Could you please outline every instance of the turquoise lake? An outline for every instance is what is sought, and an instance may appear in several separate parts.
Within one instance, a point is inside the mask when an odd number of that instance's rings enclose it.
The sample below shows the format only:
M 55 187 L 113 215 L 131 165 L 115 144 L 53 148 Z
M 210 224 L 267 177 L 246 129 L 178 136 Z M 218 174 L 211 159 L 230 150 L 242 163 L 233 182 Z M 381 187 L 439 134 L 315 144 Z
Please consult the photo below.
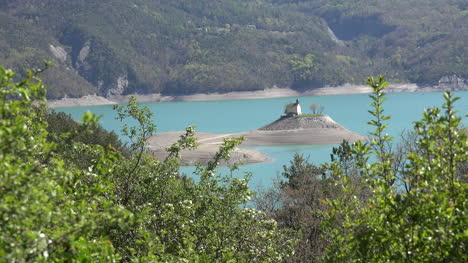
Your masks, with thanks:
M 199 102 L 164 102 L 142 103 L 154 112 L 154 120 L 157 125 L 158 132 L 182 130 L 189 125 L 195 125 L 197 131 L 217 133 L 233 133 L 254 130 L 275 120 L 283 113 L 285 104 L 296 101 L 296 97 L 283 98 L 247 100 L 207 101 Z M 370 99 L 367 94 L 351 95 L 315 96 L 298 97 L 302 106 L 303 113 L 310 113 L 309 104 L 316 103 L 324 106 L 324 112 L 341 125 L 352 131 L 364 135 L 368 135 L 371 129 L 366 123 L 370 118 Z M 253 175 L 250 185 L 254 189 L 260 186 L 268 187 L 282 170 L 282 166 L 289 163 L 295 153 L 304 154 L 312 163 L 319 164 L 330 161 L 330 153 L 333 145 L 295 145 L 283 147 L 248 147 L 266 153 L 273 162 L 247 165 L 242 166 L 239 174 L 252 171 Z M 443 92 L 423 92 L 421 93 L 395 93 L 387 94 L 387 100 L 384 104 L 385 114 L 391 116 L 387 133 L 397 138 L 404 129 L 411 129 L 413 121 L 420 120 L 424 109 L 435 106 L 441 107 L 443 100 Z M 111 105 L 99 106 L 60 108 L 55 110 L 71 114 L 74 119 L 79 120 L 84 112 L 89 111 L 101 116 L 101 123 L 104 128 L 115 131 L 119 134 L 121 123 L 115 119 L 115 114 Z M 468 111 L 468 91 L 454 92 L 454 95 L 462 98 L 455 104 L 459 116 L 463 117 L 463 125 L 468 127 L 468 119 L 464 116 Z M 187 166 L 182 170 L 188 174 L 192 174 L 193 168 Z

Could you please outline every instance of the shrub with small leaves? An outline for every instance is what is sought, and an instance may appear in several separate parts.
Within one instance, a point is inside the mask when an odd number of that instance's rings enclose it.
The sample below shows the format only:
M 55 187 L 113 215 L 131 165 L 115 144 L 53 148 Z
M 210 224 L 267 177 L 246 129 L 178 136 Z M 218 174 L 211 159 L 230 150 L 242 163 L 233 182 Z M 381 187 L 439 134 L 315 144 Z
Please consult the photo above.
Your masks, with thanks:
M 326 225 L 327 237 L 330 242 L 325 258 L 326 262 L 468 262 L 468 246 L 468 185 L 466 181 L 467 174 L 461 174 L 458 170 L 459 166 L 468 161 L 468 142 L 466 133 L 462 131 L 461 118 L 456 115 L 454 104 L 458 99 L 448 92 L 444 94 L 445 102 L 441 109 L 433 108 L 426 110 L 421 121 L 417 121 L 414 126 L 417 134 L 417 152 L 409 152 L 406 157 L 406 164 L 404 182 L 408 187 L 402 188 L 400 184 L 396 184 L 397 176 L 392 166 L 395 161 L 394 156 L 385 145 L 393 140 L 385 131 L 389 117 L 384 115 L 382 104 L 385 100 L 384 88 L 387 84 L 382 76 L 377 79 L 369 78 L 368 85 L 372 87 L 374 92 L 371 96 L 373 109 L 369 111 L 374 118 L 368 123 L 375 128 L 368 143 L 358 142 L 351 146 L 350 152 L 364 188 L 349 187 L 351 181 L 338 162 L 330 163 L 328 167 L 345 194 L 342 198 L 327 200 L 330 208 Z M 367 191 L 371 194 L 365 199 L 359 198 L 358 191 Z M 376 162 L 370 162 L 373 155 Z
M 111 145 L 105 147 L 92 143 L 88 140 L 76 140 L 77 132 L 70 129 L 51 135 L 47 130 L 45 103 L 45 88 L 36 76 L 39 71 L 29 71 L 27 78 L 17 83 L 13 82 L 14 72 L 0 68 L 0 262 L 242 262 L 279 262 L 291 255 L 294 240 L 278 229 L 275 221 L 270 220 L 262 213 L 246 207 L 251 194 L 248 185 L 249 176 L 234 177 L 235 165 L 228 175 L 222 175 L 217 170 L 221 161 L 229 158 L 232 150 L 240 143 L 242 139 L 227 139 L 207 167 L 198 166 L 199 182 L 180 174 L 181 159 L 179 152 L 184 149 L 193 149 L 197 146 L 193 127 L 188 127 L 185 134 L 169 148 L 169 157 L 162 162 L 146 154 L 146 138 L 155 131 L 155 125 L 151 121 L 151 112 L 146 108 L 140 108 L 133 97 L 127 106 L 117 106 L 118 118 L 123 121 L 134 118 L 139 125 L 135 127 L 123 126 L 123 134 L 129 136 L 132 142 L 128 156 L 123 154 Z M 87 112 L 78 127 L 80 135 L 93 136 L 99 118 Z

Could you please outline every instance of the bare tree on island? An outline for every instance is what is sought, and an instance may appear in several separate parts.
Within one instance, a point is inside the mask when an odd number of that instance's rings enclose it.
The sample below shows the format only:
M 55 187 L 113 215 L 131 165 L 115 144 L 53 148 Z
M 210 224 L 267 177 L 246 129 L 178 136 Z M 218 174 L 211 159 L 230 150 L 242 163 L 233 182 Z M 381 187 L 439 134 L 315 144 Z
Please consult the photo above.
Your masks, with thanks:
M 312 112 L 312 114 L 322 114 L 324 110 L 325 107 L 322 105 L 314 103 L 313 102 L 310 106 L 310 108 Z

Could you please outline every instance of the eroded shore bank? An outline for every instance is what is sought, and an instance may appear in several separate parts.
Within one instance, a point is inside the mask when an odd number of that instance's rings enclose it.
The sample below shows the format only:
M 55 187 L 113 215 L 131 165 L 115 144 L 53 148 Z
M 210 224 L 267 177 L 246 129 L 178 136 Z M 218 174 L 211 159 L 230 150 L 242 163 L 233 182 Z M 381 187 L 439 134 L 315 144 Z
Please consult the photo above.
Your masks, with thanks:
M 198 94 L 183 96 L 164 96 L 160 94 L 134 95 L 138 102 L 150 102 L 173 101 L 202 101 L 225 100 L 256 99 L 262 99 L 286 97 L 311 96 L 341 95 L 352 94 L 364 94 L 373 92 L 370 87 L 363 85 L 356 85 L 346 84 L 338 87 L 326 87 L 300 92 L 291 89 L 281 88 L 272 88 L 259 91 L 243 92 L 238 92 L 203 94 Z M 65 98 L 58 100 L 49 100 L 47 105 L 51 108 L 72 107 L 115 104 L 124 103 L 128 101 L 129 96 L 115 96 L 108 98 L 93 95 L 90 95 L 79 98 Z M 438 87 L 421 87 L 415 84 L 391 84 L 386 88 L 386 92 L 434 92 L 445 90 Z

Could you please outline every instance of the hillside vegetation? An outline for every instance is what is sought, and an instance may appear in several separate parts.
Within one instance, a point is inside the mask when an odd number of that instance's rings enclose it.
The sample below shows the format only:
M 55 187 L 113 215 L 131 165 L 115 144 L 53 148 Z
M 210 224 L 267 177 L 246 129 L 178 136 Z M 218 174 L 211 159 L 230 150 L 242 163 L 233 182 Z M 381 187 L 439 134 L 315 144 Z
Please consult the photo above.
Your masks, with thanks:
M 392 82 L 413 82 L 435 85 L 442 76 L 457 75 L 466 78 L 468 74 L 465 66 L 468 14 L 466 1 L 459 0 L 391 1 L 360 0 L 356 1 L 335 0 L 331 1 L 305 0 L 261 0 L 257 1 L 237 0 L 199 1 L 181 0 L 164 1 L 152 0 L 81 0 L 71 1 L 49 0 L 38 1 L 28 0 L 0 1 L 0 63 L 17 71 L 41 65 L 44 59 L 51 60 L 57 65 L 42 76 L 45 83 L 55 87 L 48 91 L 48 98 L 75 97 L 94 93 L 105 96 L 136 93 L 162 93 L 168 95 L 259 90 L 276 86 L 305 90 L 327 85 L 339 85 L 347 82 L 357 83 L 370 74 L 385 73 Z

